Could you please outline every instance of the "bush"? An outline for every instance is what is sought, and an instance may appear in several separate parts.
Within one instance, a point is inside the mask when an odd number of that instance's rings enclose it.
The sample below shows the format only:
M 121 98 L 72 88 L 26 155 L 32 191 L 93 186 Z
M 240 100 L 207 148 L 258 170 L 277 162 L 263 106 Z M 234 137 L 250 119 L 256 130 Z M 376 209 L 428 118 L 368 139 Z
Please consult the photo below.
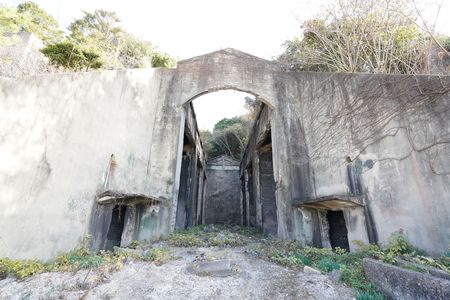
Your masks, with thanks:
M 141 242 L 137 241 L 138 240 L 134 240 L 126 247 L 132 249 L 136 249 L 140 247 L 141 247 Z
M 20 279 L 30 276 L 48 271 L 48 266 L 45 264 L 36 260 L 13 260 L 8 258 L 0 259 L 0 278 L 5 277 L 8 275 L 12 275 Z
M 340 269 L 340 265 L 335 261 L 330 258 L 326 257 L 320 260 L 318 265 L 319 269 L 325 272 L 330 272 L 334 270 L 338 270 Z
M 311 266 L 312 264 L 312 260 L 310 258 L 306 257 L 300 253 L 299 252 L 295 252 L 293 255 L 297 260 L 298 262 L 302 262 L 300 263 L 307 266 Z
M 104 260 L 102 256 L 94 254 L 89 249 L 84 247 L 79 248 L 74 250 L 67 253 L 61 254 L 63 255 L 58 256 L 54 262 L 54 268 L 60 271 L 73 271 L 77 270 L 81 268 L 90 268 L 97 267 L 103 264 Z
M 375 292 L 367 292 L 357 291 L 356 294 L 356 300 L 383 300 L 385 299 L 384 296 L 379 293 Z
M 209 246 L 216 246 L 220 247 L 227 246 L 242 246 L 247 244 L 246 241 L 239 236 L 235 234 L 224 232 L 226 233 L 218 234 L 214 234 L 207 239 L 207 242 Z
M 200 247 L 205 246 L 205 242 L 192 233 L 175 232 L 171 234 L 167 240 L 168 244 L 178 247 Z
M 397 256 L 412 253 L 414 249 L 414 247 L 410 243 L 407 238 L 402 229 L 398 230 L 400 231 L 394 232 L 392 233 L 389 238 L 389 242 L 386 251 L 390 254 L 394 256 Z
M 161 265 L 173 259 L 174 258 L 171 254 L 169 250 L 166 248 L 152 248 L 147 251 L 147 252 L 142 258 L 143 261 L 149 261 L 153 262 L 157 265 Z

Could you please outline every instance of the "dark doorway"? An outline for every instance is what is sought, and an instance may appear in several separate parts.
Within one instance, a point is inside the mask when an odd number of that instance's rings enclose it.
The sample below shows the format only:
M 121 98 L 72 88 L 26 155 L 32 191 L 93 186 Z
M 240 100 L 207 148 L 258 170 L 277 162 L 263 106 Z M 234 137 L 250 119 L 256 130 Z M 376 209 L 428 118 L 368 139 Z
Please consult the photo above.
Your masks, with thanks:
M 248 192 L 249 200 L 248 198 L 249 208 L 249 226 L 256 226 L 256 206 L 255 199 L 253 195 L 253 169 L 251 164 L 248 170 Z
M 243 226 L 247 226 L 248 225 L 247 220 L 247 202 L 246 187 L 245 176 L 244 176 L 239 180 L 241 180 L 241 184 L 242 202 L 242 224 Z
M 329 225 L 329 233 L 330 243 L 333 249 L 339 247 L 348 251 L 349 251 L 348 233 L 343 213 L 342 211 L 327 211 L 327 217 Z
M 190 202 L 189 204 L 190 199 L 189 194 L 191 190 L 190 183 L 191 185 L 191 161 L 193 149 L 192 145 L 189 138 L 185 132 L 184 136 L 181 171 L 180 174 L 180 184 L 179 188 L 177 208 L 176 219 L 176 229 L 183 229 L 187 227 L 188 220 L 189 214 Z M 185 131 L 187 130 L 187 126 L 185 126 Z
M 113 246 L 120 246 L 121 242 L 122 232 L 123 232 L 125 216 L 126 206 L 120 205 L 116 205 L 113 209 L 112 214 L 111 221 L 107 236 L 106 250 L 113 250 Z
M 276 237 L 278 228 L 277 219 L 277 211 L 275 190 L 276 190 L 274 178 L 271 136 L 271 131 L 268 131 L 265 139 L 259 150 L 260 184 L 260 193 L 262 208 L 262 223 L 264 232 L 265 232 Z

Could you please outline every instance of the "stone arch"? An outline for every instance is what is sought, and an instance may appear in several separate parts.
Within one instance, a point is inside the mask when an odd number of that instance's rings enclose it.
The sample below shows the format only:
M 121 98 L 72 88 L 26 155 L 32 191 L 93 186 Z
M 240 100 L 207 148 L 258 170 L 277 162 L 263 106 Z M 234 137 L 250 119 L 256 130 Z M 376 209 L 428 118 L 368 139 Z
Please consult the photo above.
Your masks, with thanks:
M 284 71 L 283 66 L 277 63 L 262 59 L 234 49 L 228 48 L 178 62 L 177 68 L 174 71 L 171 83 L 173 93 L 171 95 L 178 105 L 182 106 L 207 93 L 223 90 L 231 89 L 252 94 L 267 105 L 272 109 L 276 109 L 278 100 L 277 85 L 279 77 Z
M 222 85 L 224 86 L 212 87 L 207 89 L 203 91 L 198 93 L 182 103 L 182 105 L 186 105 L 192 102 L 196 99 L 207 94 L 218 92 L 226 90 L 232 90 L 241 92 L 246 93 L 252 95 L 258 100 L 262 102 L 267 105 L 270 109 L 275 109 L 274 102 L 273 100 L 272 100 L 267 96 L 261 94 L 252 90 L 246 89 L 236 86 L 226 85 Z

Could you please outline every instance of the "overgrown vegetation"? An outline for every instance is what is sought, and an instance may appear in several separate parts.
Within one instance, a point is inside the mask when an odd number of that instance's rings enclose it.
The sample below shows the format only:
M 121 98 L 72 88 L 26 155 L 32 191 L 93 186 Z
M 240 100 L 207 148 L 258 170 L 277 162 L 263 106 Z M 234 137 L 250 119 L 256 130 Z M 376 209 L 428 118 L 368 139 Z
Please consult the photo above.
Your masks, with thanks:
M 258 235 L 259 231 L 253 231 L 239 227 L 233 227 L 226 225 L 200 225 L 184 230 L 179 230 L 172 233 L 166 240 L 169 245 L 180 247 L 228 247 L 243 246 L 247 244 L 245 236 L 249 236 L 254 234 Z
M 285 50 L 278 60 L 289 65 L 292 69 L 310 71 L 388 73 L 415 74 L 427 72 L 426 57 L 432 47 L 439 47 L 444 56 L 449 54 L 441 39 L 435 38 L 432 27 L 426 25 L 418 8 L 414 2 L 406 0 L 336 0 L 332 5 L 324 8 L 316 18 L 308 20 L 302 24 L 303 36 L 298 36 L 285 43 Z
M 76 71 L 94 69 L 118 69 L 151 67 L 173 67 L 177 64 L 174 59 L 168 55 L 157 50 L 150 42 L 139 39 L 121 27 L 120 19 L 115 12 L 100 10 L 92 12 L 84 12 L 82 17 L 73 21 L 68 28 L 69 32 L 64 36 L 57 21 L 49 14 L 35 3 L 30 1 L 20 4 L 16 7 L 0 6 L 0 45 L 15 43 L 15 34 L 21 31 L 32 33 L 44 42 L 45 46 L 41 53 L 47 56 L 52 64 L 67 70 Z
M 143 255 L 130 252 L 122 251 L 113 252 L 107 251 L 101 251 L 97 253 L 90 250 L 86 245 L 88 239 L 84 239 L 81 246 L 69 252 L 61 254 L 55 259 L 47 263 L 37 260 L 15 260 L 7 258 L 0 259 L 0 280 L 10 275 L 20 279 L 37 274 L 47 272 L 74 272 L 82 269 L 99 268 L 110 271 L 115 271 L 122 268 L 126 260 L 130 258 L 143 261 L 153 262 L 157 265 L 163 264 L 175 258 L 167 248 L 151 248 L 143 252 Z
M 300 269 L 307 265 L 318 269 L 325 273 L 328 273 L 338 269 L 341 273 L 341 281 L 356 290 L 356 298 L 359 300 L 369 299 L 373 300 L 384 299 L 373 284 L 369 282 L 364 273 L 363 264 L 363 258 L 375 258 L 391 264 L 397 264 L 397 260 L 399 256 L 403 259 L 427 266 L 435 267 L 450 273 L 449 266 L 450 258 L 447 254 L 438 259 L 423 256 L 425 253 L 413 247 L 402 230 L 399 230 L 391 235 L 387 247 L 383 249 L 376 245 L 365 244 L 359 241 L 353 241 L 358 246 L 358 250 L 350 253 L 342 249 L 338 248 L 333 250 L 326 248 L 300 247 L 295 241 L 286 242 L 269 239 L 263 239 L 261 244 L 258 244 L 255 250 L 259 257 L 281 265 L 287 266 L 296 269 Z
M 213 158 L 224 154 L 236 159 L 241 159 L 246 147 L 253 124 L 260 110 L 262 103 L 253 97 L 246 96 L 244 98 L 245 104 L 244 106 L 249 113 L 231 118 L 223 118 L 216 123 L 212 131 L 206 130 L 201 130 L 200 133 L 204 146 L 209 158 Z

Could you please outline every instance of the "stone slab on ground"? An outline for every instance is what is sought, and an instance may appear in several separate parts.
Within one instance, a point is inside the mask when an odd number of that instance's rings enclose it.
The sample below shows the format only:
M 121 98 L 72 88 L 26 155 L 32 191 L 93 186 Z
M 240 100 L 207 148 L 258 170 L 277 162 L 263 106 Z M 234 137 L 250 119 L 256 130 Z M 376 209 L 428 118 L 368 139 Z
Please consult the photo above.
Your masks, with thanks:
M 392 265 L 388 264 L 372 259 L 365 258 L 363 261 L 364 271 L 369 280 L 375 284 L 383 293 L 391 299 L 406 300 L 446 300 L 450 299 L 450 280 L 440 278 L 427 274 L 405 269 Z
M 200 276 L 226 277 L 233 275 L 233 269 L 231 260 L 227 259 L 222 260 L 206 261 L 196 261 L 191 264 L 187 267 L 188 272 Z

